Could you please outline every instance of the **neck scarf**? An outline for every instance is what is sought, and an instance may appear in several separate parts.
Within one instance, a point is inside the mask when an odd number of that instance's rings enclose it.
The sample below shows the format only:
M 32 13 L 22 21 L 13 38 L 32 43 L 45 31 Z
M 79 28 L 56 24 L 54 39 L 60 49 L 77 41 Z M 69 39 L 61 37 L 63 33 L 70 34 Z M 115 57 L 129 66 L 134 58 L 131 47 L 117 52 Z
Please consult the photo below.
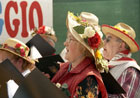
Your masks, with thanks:
M 130 51 L 126 50 L 124 51 L 122 51 L 114 56 L 109 62 L 109 68 L 111 68 L 115 66 L 119 65 L 118 62 L 121 58 L 131 58 L 132 53 L 131 55 Z M 117 65 L 116 63 L 117 60 Z M 120 63 L 121 63 L 121 62 L 120 61 Z

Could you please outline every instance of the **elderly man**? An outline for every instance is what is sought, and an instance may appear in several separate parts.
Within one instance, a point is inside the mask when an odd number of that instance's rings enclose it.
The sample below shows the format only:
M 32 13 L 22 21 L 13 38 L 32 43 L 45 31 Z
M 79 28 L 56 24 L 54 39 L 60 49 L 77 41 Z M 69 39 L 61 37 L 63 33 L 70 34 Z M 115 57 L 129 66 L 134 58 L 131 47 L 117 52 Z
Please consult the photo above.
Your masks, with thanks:
M 0 47 L 0 62 L 2 62 L 7 59 L 9 59 L 13 65 L 17 68 L 19 72 L 21 72 L 23 76 L 27 76 L 35 66 L 34 65 L 35 62 L 28 57 L 29 49 L 25 44 L 18 40 L 13 38 L 10 38 L 6 40 Z M 16 84 L 15 81 L 11 80 L 7 81 L 5 81 L 7 85 L 3 84 L 8 87 L 4 89 L 6 89 L 4 93 L 0 92 L 0 98 L 13 98 L 13 97 L 15 93 L 18 88 L 17 82 Z M 4 91 L 2 89 L 3 86 L 4 88 L 4 86 L 0 84 L 1 85 L 0 87 L 0 91 Z M 0 77 L 0 80 L 2 80 L 2 77 Z M 4 73 L 3 76 L 5 76 Z M 5 92 L 5 96 L 4 94 Z
M 49 43 L 49 45 L 50 45 L 54 48 L 57 41 L 57 36 L 56 38 L 55 31 L 53 30 L 54 29 L 48 26 L 43 26 L 45 25 L 42 26 L 38 28 L 35 28 L 32 32 L 31 30 L 31 35 L 34 36 L 37 34 L 39 34 L 45 41 Z M 42 51 L 39 51 L 34 45 L 29 48 L 31 48 L 30 57 L 35 60 L 39 58 L 43 57 L 43 55 L 40 53 Z M 44 54 L 43 52 L 44 56 L 47 56 L 49 55 L 45 53 Z M 41 42 L 40 44 L 42 44 Z
M 103 54 L 104 58 L 108 60 L 109 62 L 110 71 L 111 73 L 124 89 L 126 92 L 126 94 L 116 95 L 109 95 L 110 98 L 134 98 L 138 97 L 138 91 L 140 87 L 140 68 L 139 66 L 134 59 L 131 58 L 131 53 L 137 52 L 139 49 L 139 47 L 135 40 L 135 32 L 132 27 L 124 23 L 118 23 L 117 25 L 113 26 L 106 25 L 102 25 L 102 30 L 106 37 L 106 38 L 104 41 L 104 47 Z

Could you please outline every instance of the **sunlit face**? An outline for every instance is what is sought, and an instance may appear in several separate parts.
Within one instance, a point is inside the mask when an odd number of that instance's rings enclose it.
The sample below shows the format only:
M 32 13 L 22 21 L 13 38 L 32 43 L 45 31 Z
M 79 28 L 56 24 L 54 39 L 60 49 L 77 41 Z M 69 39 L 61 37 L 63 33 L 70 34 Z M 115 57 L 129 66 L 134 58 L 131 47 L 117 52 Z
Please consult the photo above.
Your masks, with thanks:
M 105 59 L 110 60 L 119 52 L 120 52 L 120 48 L 121 42 L 117 41 L 118 38 L 113 35 L 109 33 L 106 35 L 106 39 L 104 41 L 104 46 L 103 55 Z
M 65 42 L 64 41 L 65 48 L 66 46 L 66 49 L 65 60 L 66 58 L 69 62 L 73 62 L 76 58 L 77 60 L 77 56 L 78 58 L 81 54 L 81 53 L 80 49 L 81 51 L 80 47 L 81 49 L 81 44 L 73 37 L 71 33 L 68 32 L 67 34 L 67 38 Z

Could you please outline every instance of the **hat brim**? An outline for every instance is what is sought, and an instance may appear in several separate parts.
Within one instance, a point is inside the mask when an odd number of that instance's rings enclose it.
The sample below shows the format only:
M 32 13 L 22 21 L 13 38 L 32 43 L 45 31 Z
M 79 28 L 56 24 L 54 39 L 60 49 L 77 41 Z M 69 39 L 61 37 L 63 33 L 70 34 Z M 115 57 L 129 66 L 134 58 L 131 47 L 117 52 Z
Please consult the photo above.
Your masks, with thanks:
M 0 48 L 0 50 L 8 51 L 9 52 L 13 54 L 22 58 L 32 64 L 35 64 L 35 61 L 31 59 L 23 57 L 20 55 L 8 49 L 2 48 Z
M 128 43 L 126 44 L 130 47 L 130 51 L 133 53 L 138 51 L 139 50 L 139 46 L 135 40 L 131 37 L 125 33 L 111 26 L 107 25 L 102 25 L 102 30 L 105 35 L 107 35 L 109 33 L 114 35 L 118 37 L 124 41 L 126 43 Z

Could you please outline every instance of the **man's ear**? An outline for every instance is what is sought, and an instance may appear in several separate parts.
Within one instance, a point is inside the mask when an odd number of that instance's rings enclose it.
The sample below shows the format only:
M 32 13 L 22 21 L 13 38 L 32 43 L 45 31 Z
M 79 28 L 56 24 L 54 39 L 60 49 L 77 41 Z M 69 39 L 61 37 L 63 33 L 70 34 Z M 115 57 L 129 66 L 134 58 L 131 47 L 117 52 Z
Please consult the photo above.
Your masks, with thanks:
M 125 42 L 122 42 L 120 45 L 120 51 L 126 50 L 125 47 L 126 46 Z
M 23 66 L 23 60 L 24 59 L 20 58 L 15 62 L 17 64 L 15 65 L 17 69 L 18 69 L 21 73 L 23 69 L 22 64 Z
M 22 64 L 23 63 L 23 59 L 22 58 L 18 58 L 17 63 L 21 63 Z

